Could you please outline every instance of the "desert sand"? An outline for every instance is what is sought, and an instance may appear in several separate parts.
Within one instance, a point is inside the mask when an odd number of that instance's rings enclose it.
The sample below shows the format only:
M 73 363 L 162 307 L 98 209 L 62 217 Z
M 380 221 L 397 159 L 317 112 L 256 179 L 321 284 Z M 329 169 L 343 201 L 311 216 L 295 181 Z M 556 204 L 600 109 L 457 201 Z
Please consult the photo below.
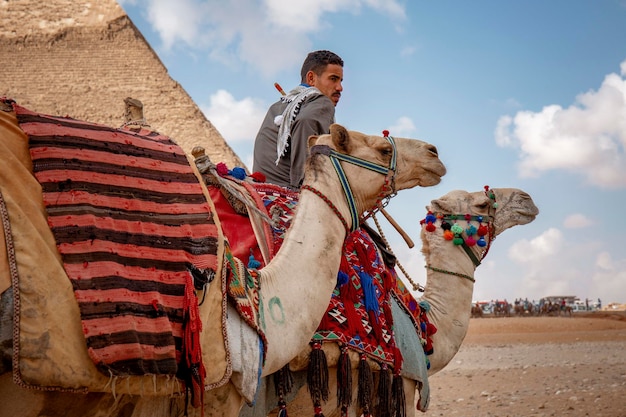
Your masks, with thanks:
M 622 312 L 596 312 L 563 317 L 472 318 L 467 335 L 458 353 L 442 371 L 430 377 L 431 397 L 430 406 L 423 416 L 465 416 L 532 417 L 557 416 L 626 417 L 626 314 Z

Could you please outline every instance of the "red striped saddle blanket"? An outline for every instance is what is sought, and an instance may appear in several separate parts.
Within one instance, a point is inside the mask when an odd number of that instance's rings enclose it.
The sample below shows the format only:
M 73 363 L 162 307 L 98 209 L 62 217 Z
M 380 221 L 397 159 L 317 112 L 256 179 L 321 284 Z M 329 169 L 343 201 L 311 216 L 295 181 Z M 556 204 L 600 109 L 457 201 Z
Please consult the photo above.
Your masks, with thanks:
M 153 132 L 121 130 L 67 118 L 39 115 L 15 104 L 19 125 L 28 136 L 34 174 L 41 185 L 49 223 L 78 304 L 89 355 L 99 370 L 106 375 L 188 375 L 190 370 L 202 376 L 203 370 L 198 336 L 201 326 L 194 286 L 209 282 L 216 276 L 218 242 L 216 225 L 202 188 L 182 149 L 168 137 Z

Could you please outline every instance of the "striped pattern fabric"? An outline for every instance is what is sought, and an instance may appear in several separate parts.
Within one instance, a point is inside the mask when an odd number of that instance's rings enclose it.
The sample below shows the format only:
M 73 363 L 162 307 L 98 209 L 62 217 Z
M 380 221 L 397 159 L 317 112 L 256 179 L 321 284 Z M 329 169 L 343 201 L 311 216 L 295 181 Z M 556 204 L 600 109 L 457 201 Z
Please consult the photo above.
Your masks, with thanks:
M 189 318 L 197 317 L 197 303 L 192 279 L 210 281 L 214 277 L 217 266 L 217 229 L 203 191 L 182 149 L 169 138 L 153 132 L 122 130 L 66 118 L 37 114 L 15 104 L 20 127 L 28 134 L 34 173 L 41 185 L 49 224 L 80 308 L 82 324 L 89 354 L 98 369 L 106 375 L 175 375 L 203 364 L 189 364 L 188 357 L 200 358 L 198 346 L 185 346 L 189 336 L 185 326 L 199 332 L 198 323 L 190 323 Z M 189 355 L 189 349 L 197 350 L 194 355 Z

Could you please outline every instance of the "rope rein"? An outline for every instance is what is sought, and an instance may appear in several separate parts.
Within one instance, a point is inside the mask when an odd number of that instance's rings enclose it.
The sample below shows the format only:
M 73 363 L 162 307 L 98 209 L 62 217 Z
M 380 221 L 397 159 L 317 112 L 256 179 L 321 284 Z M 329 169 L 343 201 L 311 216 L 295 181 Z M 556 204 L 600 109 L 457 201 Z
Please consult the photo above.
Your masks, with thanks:
M 395 256 L 396 260 L 396 264 L 403 274 L 409 281 L 414 291 L 425 292 L 425 287 L 417 283 L 413 280 L 405 269 L 400 262 L 398 258 L 393 251 L 390 244 L 387 239 L 378 221 L 378 220 L 374 214 L 372 214 L 372 218 L 376 225 L 379 233 L 388 250 Z
M 467 279 L 473 283 L 475 283 L 475 279 L 471 276 L 464 274 L 450 271 L 438 268 L 433 267 L 429 265 L 425 265 L 425 268 L 429 269 L 433 271 L 442 273 L 459 277 Z
M 347 234 L 351 233 L 350 232 L 350 228 L 347 222 L 338 209 L 332 202 L 331 200 L 318 190 L 307 184 L 304 184 L 301 188 L 302 190 L 306 190 L 310 191 L 316 195 L 326 203 L 340 220 L 345 228 Z

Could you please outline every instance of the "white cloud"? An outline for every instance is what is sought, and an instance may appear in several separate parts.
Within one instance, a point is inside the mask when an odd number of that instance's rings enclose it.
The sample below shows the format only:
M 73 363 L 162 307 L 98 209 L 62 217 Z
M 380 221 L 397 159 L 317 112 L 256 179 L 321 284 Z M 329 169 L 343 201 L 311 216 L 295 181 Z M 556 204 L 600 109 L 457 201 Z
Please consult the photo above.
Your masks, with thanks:
M 598 295 L 602 300 L 604 305 L 610 302 L 624 302 L 624 294 L 626 294 L 626 259 L 616 260 L 612 259 L 611 255 L 606 252 L 601 252 L 596 258 L 596 266 L 599 268 L 593 273 L 592 282 L 594 287 Z
M 329 20 L 324 17 L 331 13 L 347 12 L 358 13 L 362 8 L 366 7 L 397 21 L 406 19 L 403 5 L 397 1 L 367 0 L 303 0 L 288 2 L 281 0 L 245 0 L 219 1 L 180 0 L 175 2 L 167 0 L 145 0 L 148 20 L 159 35 L 166 49 L 174 47 L 180 42 L 192 49 L 207 49 L 211 58 L 227 65 L 239 65 L 243 62 L 253 67 L 267 78 L 282 69 L 299 66 L 311 46 L 310 35 L 323 32 L 328 28 Z
M 545 106 L 540 112 L 520 111 L 514 117 L 504 116 L 498 121 L 495 133 L 496 142 L 499 146 L 519 148 L 520 153 L 519 173 L 523 177 L 537 177 L 544 171 L 560 169 L 577 173 L 585 177 L 588 183 L 605 188 L 615 188 L 626 187 L 626 80 L 614 73 L 606 76 L 599 90 L 585 93 L 578 96 L 575 103 L 566 109 L 556 105 Z M 626 65 L 625 60 L 622 64 L 622 73 Z
M 576 213 L 569 216 L 564 220 L 564 227 L 571 229 L 585 228 L 593 224 L 592 220 L 580 213 Z
M 550 228 L 539 236 L 531 240 L 521 240 L 513 244 L 508 251 L 509 258 L 521 264 L 526 264 L 540 261 L 553 256 L 558 253 L 563 245 L 564 241 L 563 235 L 558 229 Z
M 607 252 L 601 252 L 596 258 L 596 265 L 604 271 L 606 272 L 610 272 L 615 269 L 615 268 L 611 255 Z
M 416 133 L 416 128 L 412 120 L 408 117 L 403 116 L 397 119 L 393 125 L 389 127 L 390 136 L 407 137 L 411 137 Z
M 228 143 L 246 141 L 253 142 L 264 117 L 266 112 L 266 106 L 258 100 L 247 98 L 237 101 L 227 90 L 218 90 L 215 94 L 211 95 L 209 106 L 200 106 L 207 119 L 214 125 L 225 139 Z
M 194 0 L 179 0 L 175 2 L 167 0 L 152 0 L 149 4 L 147 15 L 147 19 L 159 34 L 166 49 L 170 49 L 176 42 L 181 41 L 191 45 L 198 37 L 199 27 L 201 23 L 201 14 L 197 12 L 198 6 Z

